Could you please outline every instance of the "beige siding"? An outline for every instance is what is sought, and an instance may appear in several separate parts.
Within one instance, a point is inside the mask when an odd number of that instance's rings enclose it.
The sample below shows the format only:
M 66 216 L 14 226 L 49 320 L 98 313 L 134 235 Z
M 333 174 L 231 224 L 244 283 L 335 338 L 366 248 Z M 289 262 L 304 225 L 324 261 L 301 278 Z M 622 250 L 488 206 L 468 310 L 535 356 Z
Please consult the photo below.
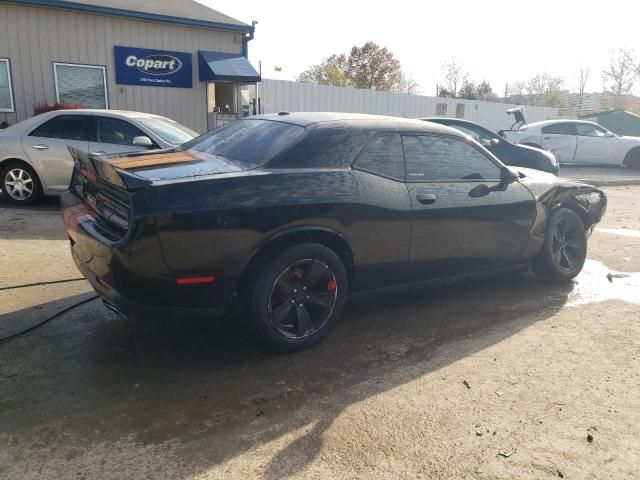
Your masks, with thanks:
M 141 111 L 163 115 L 174 119 L 200 132 L 206 131 L 206 85 L 198 80 L 197 50 L 205 50 L 235 53 L 242 52 L 241 33 L 167 24 L 48 8 L 23 6 L 0 1 L 0 58 L 10 58 L 16 114 L 0 112 L 0 121 L 16 122 L 32 115 L 33 105 L 41 101 L 55 102 L 55 88 L 53 74 L 53 61 L 106 66 L 109 108 Z M 115 85 L 114 45 L 192 52 L 193 84 L 192 89 L 122 85 Z

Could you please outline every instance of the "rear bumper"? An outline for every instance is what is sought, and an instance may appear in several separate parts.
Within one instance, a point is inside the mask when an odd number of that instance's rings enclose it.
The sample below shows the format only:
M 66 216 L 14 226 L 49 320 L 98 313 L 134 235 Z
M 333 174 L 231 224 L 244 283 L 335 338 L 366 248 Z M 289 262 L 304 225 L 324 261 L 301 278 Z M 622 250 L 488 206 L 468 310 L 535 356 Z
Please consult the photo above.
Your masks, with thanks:
M 71 251 L 73 259 L 78 269 L 91 285 L 95 291 L 99 296 L 107 308 L 123 316 L 139 316 L 163 318 L 172 317 L 182 318 L 187 317 L 214 317 L 222 315 L 228 310 L 229 305 L 225 306 L 221 305 L 200 307 L 178 306 L 146 304 L 140 303 L 121 292 L 96 275 L 74 252 L 72 246 Z
M 62 195 L 62 205 L 65 224 L 69 236 L 72 257 L 78 269 L 89 282 L 108 307 L 124 315 L 134 315 L 138 314 L 167 316 L 206 315 L 215 315 L 223 312 L 235 303 L 235 294 L 224 289 L 217 282 L 205 284 L 178 284 L 177 279 L 186 276 L 173 271 L 167 267 L 152 222 L 141 221 L 132 223 L 130 230 L 124 238 L 114 241 L 102 236 L 96 225 L 96 213 L 70 192 Z M 193 276 L 197 276 L 197 272 L 189 272 Z

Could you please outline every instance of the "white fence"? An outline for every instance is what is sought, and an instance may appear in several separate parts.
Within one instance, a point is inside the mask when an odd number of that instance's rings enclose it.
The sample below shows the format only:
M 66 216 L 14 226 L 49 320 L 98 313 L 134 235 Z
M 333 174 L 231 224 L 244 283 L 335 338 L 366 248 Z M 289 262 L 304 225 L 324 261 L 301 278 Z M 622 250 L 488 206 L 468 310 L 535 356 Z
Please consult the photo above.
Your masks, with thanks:
M 261 108 L 263 113 L 275 113 L 279 111 L 327 111 L 361 113 L 388 115 L 412 118 L 435 116 L 457 117 L 476 122 L 494 131 L 509 128 L 513 122 L 513 118 L 505 113 L 506 109 L 516 105 L 512 104 L 411 95 L 369 90 L 326 86 L 314 84 L 270 79 L 263 79 L 260 85 Z M 526 106 L 526 117 L 528 122 L 558 118 L 558 108 Z

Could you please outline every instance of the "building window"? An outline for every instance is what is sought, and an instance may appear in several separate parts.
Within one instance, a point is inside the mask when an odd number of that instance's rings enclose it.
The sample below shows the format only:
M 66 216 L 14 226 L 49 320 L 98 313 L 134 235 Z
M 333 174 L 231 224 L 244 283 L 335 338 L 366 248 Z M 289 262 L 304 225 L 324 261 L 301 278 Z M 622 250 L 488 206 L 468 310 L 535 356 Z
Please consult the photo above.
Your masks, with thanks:
M 437 103 L 436 108 L 436 115 L 439 116 L 445 116 L 447 113 L 447 104 L 445 103 Z
M 465 104 L 463 103 L 458 103 L 456 106 L 456 118 L 464 118 L 465 106 Z
M 0 58 L 0 112 L 14 112 L 14 106 L 13 97 L 11 76 L 9 60 L 7 59 Z
M 96 108 L 101 109 L 108 108 L 105 67 L 101 66 L 71 64 L 63 63 L 54 63 L 54 73 L 57 101 L 61 103 L 66 103 L 77 104 L 84 108 Z

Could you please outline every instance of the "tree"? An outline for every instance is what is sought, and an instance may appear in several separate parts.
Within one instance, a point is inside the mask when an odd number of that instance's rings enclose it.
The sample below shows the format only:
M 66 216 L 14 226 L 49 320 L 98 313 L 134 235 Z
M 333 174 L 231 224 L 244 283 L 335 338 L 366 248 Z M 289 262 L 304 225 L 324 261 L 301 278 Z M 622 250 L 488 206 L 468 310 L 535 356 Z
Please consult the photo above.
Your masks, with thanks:
M 580 96 L 584 95 L 586 87 L 586 84 L 588 80 L 590 72 L 590 68 L 583 65 L 579 66 L 578 76 L 577 74 L 578 80 L 579 92 L 578 92 Z
M 346 55 L 342 54 L 338 55 L 335 54 L 324 59 L 321 64 L 311 66 L 305 71 L 298 76 L 297 80 L 301 82 L 314 83 L 318 83 L 324 85 L 339 86 L 341 87 L 350 86 L 350 80 L 348 72 L 348 63 Z
M 529 103 L 525 95 L 526 82 L 522 81 L 516 81 L 506 87 L 506 93 L 505 98 L 509 98 L 510 101 L 520 104 L 525 103 Z
M 382 48 L 373 42 L 369 41 L 361 47 L 356 46 L 352 47 L 350 54 L 347 60 L 347 70 L 350 78 L 355 88 L 382 90 L 388 91 L 398 84 L 401 79 L 402 74 L 400 62 L 394 56 L 387 48 Z
M 564 107 L 568 105 L 565 97 L 562 93 L 562 89 L 564 82 L 563 77 L 553 77 L 547 73 L 536 75 L 528 80 L 525 87 L 529 97 L 529 104 L 552 107 Z
M 621 100 L 621 96 L 630 93 L 638 76 L 633 58 L 633 53 L 626 49 L 619 49 L 611 56 L 609 65 L 602 73 L 605 86 L 605 90 L 613 94 L 617 103 Z
M 420 86 L 414 79 L 412 75 L 406 75 L 402 73 L 399 81 L 395 87 L 391 89 L 392 92 L 413 95 L 420 94 Z
M 366 89 L 392 91 L 402 93 L 416 93 L 419 87 L 412 76 L 402 73 L 401 64 L 387 48 L 381 47 L 370 40 L 363 45 L 352 47 L 348 56 L 344 54 L 335 54 L 324 59 L 321 64 L 313 65 L 299 75 L 297 80 L 303 82 L 319 83 L 324 85 L 343 86 Z
M 464 81 L 468 79 L 468 75 L 464 71 L 462 66 L 455 58 L 451 58 L 448 60 L 443 61 L 441 65 L 442 82 L 437 96 L 446 97 L 457 98 L 460 89 L 463 85 Z

